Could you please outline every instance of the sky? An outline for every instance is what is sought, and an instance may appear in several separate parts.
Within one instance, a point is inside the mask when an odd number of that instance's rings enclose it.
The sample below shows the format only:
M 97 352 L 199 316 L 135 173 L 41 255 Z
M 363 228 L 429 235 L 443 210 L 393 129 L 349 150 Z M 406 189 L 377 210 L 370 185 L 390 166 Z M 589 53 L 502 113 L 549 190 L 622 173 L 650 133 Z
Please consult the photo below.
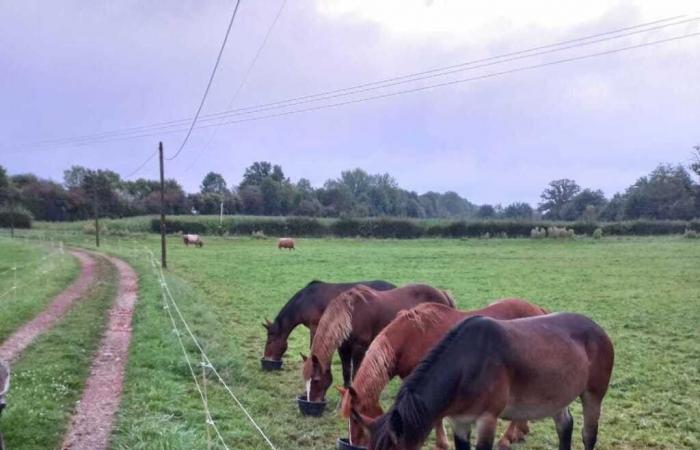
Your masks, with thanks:
M 689 163 L 693 146 L 700 143 L 700 36 L 527 70 L 522 68 L 700 32 L 700 8 L 695 0 L 493 1 L 488 2 L 389 0 L 242 0 L 202 115 L 324 92 L 496 56 L 683 15 L 662 23 L 668 27 L 597 43 L 510 61 L 490 60 L 490 65 L 357 94 L 235 117 L 248 118 L 348 101 L 352 103 L 304 112 L 197 129 L 176 159 L 166 162 L 166 176 L 176 178 L 189 192 L 196 191 L 207 171 L 221 172 L 231 186 L 239 183 L 245 167 L 260 159 L 281 165 L 292 181 L 307 177 L 316 187 L 345 170 L 359 167 L 371 173 L 391 173 L 402 187 L 419 192 L 452 190 L 475 203 L 538 202 L 541 191 L 552 179 L 571 178 L 584 187 L 603 190 L 608 196 L 622 190 L 661 163 Z M 136 138 L 60 146 L 55 140 L 191 118 L 202 98 L 234 6 L 234 0 L 170 0 L 126 0 L 118 2 L 0 0 L 0 162 L 11 174 L 29 172 L 61 182 L 63 170 L 72 165 L 111 169 L 125 176 L 138 167 L 163 141 L 166 157 L 171 157 L 184 139 L 184 130 Z M 134 177 L 157 178 L 157 161 L 152 159 Z M 421 91 L 363 101 L 353 100 L 414 88 Z M 282 4 L 282 11 L 256 61 L 250 66 Z M 429 88 L 430 84 L 455 82 L 445 86 Z

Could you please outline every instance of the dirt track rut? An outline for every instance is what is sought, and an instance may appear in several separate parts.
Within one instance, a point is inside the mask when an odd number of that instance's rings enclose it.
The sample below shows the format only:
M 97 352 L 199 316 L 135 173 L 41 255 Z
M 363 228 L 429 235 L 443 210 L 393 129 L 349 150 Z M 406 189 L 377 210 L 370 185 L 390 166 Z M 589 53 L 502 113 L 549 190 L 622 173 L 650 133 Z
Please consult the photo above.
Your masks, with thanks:
M 81 398 L 77 405 L 61 448 L 65 450 L 103 450 L 108 447 L 110 434 L 113 428 L 115 415 L 120 403 L 131 335 L 131 324 L 134 307 L 137 300 L 137 275 L 131 267 L 120 259 L 108 257 L 109 261 L 115 266 L 119 274 L 119 284 L 117 296 L 109 312 L 109 319 L 99 347 L 94 357 L 90 373 Z

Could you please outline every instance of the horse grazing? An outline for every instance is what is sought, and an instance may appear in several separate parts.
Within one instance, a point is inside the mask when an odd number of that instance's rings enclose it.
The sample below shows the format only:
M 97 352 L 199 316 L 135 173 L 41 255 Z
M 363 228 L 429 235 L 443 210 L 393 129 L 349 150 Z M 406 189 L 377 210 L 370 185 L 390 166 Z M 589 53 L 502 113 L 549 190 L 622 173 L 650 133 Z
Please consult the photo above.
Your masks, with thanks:
M 322 316 L 312 343 L 310 357 L 302 356 L 304 362 L 302 373 L 308 401 L 321 401 L 325 399 L 325 394 L 332 382 L 331 364 L 333 352 L 343 344 L 351 354 L 353 373 L 359 367 L 366 351 L 373 340 L 389 322 L 393 320 L 400 311 L 412 308 L 422 303 L 439 303 L 455 307 L 454 301 L 447 292 L 423 284 L 415 284 L 381 292 L 362 285 L 352 288 L 333 299 Z
M 278 239 L 278 249 L 282 249 L 285 248 L 291 250 L 295 250 L 295 243 L 294 239 L 286 237 Z
M 203 246 L 203 242 L 199 234 L 184 234 L 183 237 L 183 241 L 186 246 L 188 246 L 191 244 L 196 245 L 196 246 L 201 248 Z
M 343 292 L 359 284 L 368 286 L 378 291 L 393 289 L 397 286 L 388 282 L 380 280 L 339 283 L 330 283 L 314 280 L 309 283 L 303 288 L 293 295 L 277 315 L 273 322 L 266 320 L 263 324 L 267 331 L 267 339 L 263 355 L 265 359 L 277 361 L 281 359 L 287 349 L 289 335 L 299 325 L 303 325 L 310 329 L 310 343 L 312 342 L 320 319 L 331 300 Z M 343 375 L 348 386 L 350 379 L 350 353 L 343 348 L 339 352 L 343 367 Z
M 341 412 L 344 417 L 349 419 L 349 438 L 352 445 L 367 446 L 368 440 L 363 427 L 350 415 L 353 408 L 364 416 L 373 418 L 381 415 L 380 396 L 384 388 L 394 376 L 405 378 L 413 371 L 430 349 L 434 347 L 453 326 L 468 317 L 479 315 L 505 320 L 543 315 L 548 313 L 544 309 L 521 299 L 503 299 L 477 310 L 461 311 L 440 304 L 426 303 L 409 310 L 400 312 L 394 320 L 381 331 L 371 344 L 350 388 L 340 390 L 343 398 Z M 512 422 L 499 444 L 503 448 L 508 448 L 510 443 L 522 440 L 528 432 L 527 422 Z M 435 425 L 437 448 L 447 449 L 448 445 L 441 419 Z
M 9 390 L 10 384 L 10 372 L 9 367 L 0 360 L 0 416 L 6 405 L 5 400 L 5 396 Z M 4 449 L 4 443 L 2 433 L 0 433 L 0 450 Z
M 558 313 L 544 316 L 503 321 L 478 316 L 467 318 L 454 328 L 433 348 L 401 386 L 394 403 L 387 413 L 373 420 L 354 410 L 350 411 L 354 418 L 364 425 L 370 436 L 369 450 L 418 449 L 427 437 L 433 425 L 443 417 L 450 417 L 455 431 L 457 450 L 469 449 L 471 425 L 475 423 L 477 429 L 476 450 L 489 450 L 493 448 L 497 418 L 516 420 L 533 420 L 549 417 L 554 419 L 559 441 L 559 450 L 571 450 L 573 419 L 567 407 L 579 396 L 583 406 L 583 441 L 585 450 L 593 450 L 596 443 L 601 404 L 607 390 L 614 363 L 613 345 L 603 329 L 587 317 L 570 313 Z

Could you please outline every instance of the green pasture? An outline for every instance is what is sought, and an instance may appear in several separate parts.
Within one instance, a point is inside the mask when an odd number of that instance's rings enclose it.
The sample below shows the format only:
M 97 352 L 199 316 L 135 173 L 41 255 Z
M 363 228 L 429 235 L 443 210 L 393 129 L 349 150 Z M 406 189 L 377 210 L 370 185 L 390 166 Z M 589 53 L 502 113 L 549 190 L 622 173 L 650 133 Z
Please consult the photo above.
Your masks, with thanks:
M 592 317 L 608 331 L 616 346 L 616 364 L 612 384 L 604 403 L 598 449 L 694 449 L 700 447 L 700 363 L 700 241 L 675 237 L 554 240 L 509 239 L 469 240 L 427 239 L 409 240 L 299 239 L 296 251 L 279 251 L 274 240 L 255 240 L 248 238 L 206 238 L 204 248 L 184 247 L 176 237 L 169 240 L 169 268 L 164 275 L 178 305 L 200 343 L 229 386 L 278 449 L 332 449 L 338 436 L 345 436 L 346 426 L 334 410 L 339 394 L 329 391 L 329 411 L 319 419 L 301 417 L 293 398 L 303 391 L 299 353 L 308 350 L 308 331 L 300 329 L 293 333 L 283 372 L 263 373 L 258 365 L 266 335 L 260 323 L 265 317 L 272 319 L 293 293 L 311 280 L 341 281 L 380 278 L 400 284 L 422 281 L 451 291 L 462 309 L 477 308 L 503 296 L 527 298 L 552 311 L 575 311 Z M 123 401 L 113 439 L 113 449 L 164 449 L 221 448 L 213 428 L 206 425 L 203 407 L 164 305 L 161 289 L 144 249 L 151 249 L 158 257 L 159 242 L 157 236 L 133 234 L 125 237 L 106 236 L 102 250 L 126 258 L 140 274 L 140 297 L 134 320 L 134 332 Z M 201 357 L 192 342 L 181 334 L 201 384 L 205 378 L 210 413 L 230 449 L 265 449 L 265 442 L 211 373 L 202 374 Z M 550 420 L 534 424 L 530 438 L 519 449 L 540 450 L 556 448 L 556 433 Z M 76 233 L 60 235 L 65 241 L 91 247 L 92 237 Z M 576 426 L 574 448 L 580 449 L 580 406 L 573 409 Z M 24 233 L 30 237 L 57 237 L 59 230 Z M 393 384 L 384 399 L 387 406 L 398 383 Z M 334 377 L 340 383 L 341 378 L 336 360 Z M 180 333 L 185 333 L 182 324 L 176 323 Z

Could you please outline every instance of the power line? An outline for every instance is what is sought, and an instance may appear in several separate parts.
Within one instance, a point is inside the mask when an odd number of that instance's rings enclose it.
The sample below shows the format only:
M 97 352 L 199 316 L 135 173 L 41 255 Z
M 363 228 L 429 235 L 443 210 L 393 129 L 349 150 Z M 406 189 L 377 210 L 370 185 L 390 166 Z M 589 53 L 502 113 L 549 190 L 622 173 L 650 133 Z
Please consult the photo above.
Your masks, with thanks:
M 123 178 L 126 179 L 131 177 L 140 171 L 149 162 L 156 156 L 157 152 L 158 151 L 154 151 L 138 166 L 132 171 Z
M 246 82 L 264 48 L 265 47 L 271 33 L 279 19 L 286 4 L 287 0 L 282 0 L 281 4 L 262 41 L 249 65 L 232 97 L 228 104 L 227 109 L 231 109 L 234 103 Z M 214 129 L 208 140 L 205 144 L 199 151 L 197 155 L 185 170 L 186 171 L 190 170 L 208 148 L 214 139 L 219 129 L 218 125 Z
M 257 112 L 263 108 L 306 100 L 307 99 L 356 90 L 372 86 L 378 86 L 377 89 L 383 88 L 382 84 L 457 68 L 538 51 L 549 48 L 554 48 L 576 42 L 581 42 L 601 37 L 671 21 L 678 19 L 686 16 L 675 16 L 668 18 L 645 23 L 560 42 L 469 61 L 458 64 L 362 84 L 288 99 L 204 115 L 202 120 L 213 121 L 233 115 Z M 66 138 L 50 141 L 44 141 L 29 145 L 45 145 L 50 144 L 77 145 L 91 143 L 111 142 L 113 140 L 132 139 L 160 134 L 139 134 L 128 136 L 119 136 L 125 133 L 131 134 L 160 128 L 164 129 L 161 134 L 179 133 L 185 130 L 181 128 L 170 130 L 166 129 L 182 125 L 191 119 L 178 120 L 96 134 Z M 628 36 L 699 20 L 698 17 L 693 18 L 642 30 L 624 35 Z M 593 42 L 597 43 L 618 38 L 623 36 L 615 36 Z M 535 55 L 528 55 L 527 57 L 535 56 L 548 53 L 542 52 Z M 590 45 L 591 41 L 580 45 Z M 405 82 L 411 82 L 416 80 L 409 80 Z M 550 51 L 562 51 L 560 49 Z
M 447 86 L 486 79 L 499 76 L 577 61 L 618 53 L 635 49 L 643 48 L 688 38 L 700 36 L 700 32 L 692 33 L 630 46 L 594 53 L 537 64 L 473 77 L 433 84 L 416 88 L 400 90 L 389 93 L 323 105 L 273 114 L 223 122 L 218 124 L 201 126 L 200 128 L 206 128 L 214 126 L 226 125 L 259 120 L 325 109 L 368 101 L 380 99 Z
M 188 141 L 195 126 L 205 102 L 212 84 L 230 33 L 240 4 L 240 0 L 237 0 L 234 8 L 223 40 L 214 66 L 200 103 L 190 126 L 183 140 L 178 149 L 173 156 L 166 158 L 168 160 L 173 160 L 179 155 Z
M 593 58 L 656 45 L 693 37 L 700 36 L 700 32 L 696 32 L 649 42 L 573 57 L 496 72 L 492 72 L 487 74 L 423 86 L 415 88 L 405 89 L 383 94 L 316 106 L 260 116 L 246 118 L 228 121 L 207 125 L 203 125 L 197 128 L 203 129 L 212 127 L 266 119 L 319 110 L 397 96 L 426 90 L 496 77 L 550 66 Z M 152 136 L 152 134 L 144 134 L 137 136 L 133 136 L 126 139 Z M 175 130 L 164 133 L 178 132 L 182 130 Z

